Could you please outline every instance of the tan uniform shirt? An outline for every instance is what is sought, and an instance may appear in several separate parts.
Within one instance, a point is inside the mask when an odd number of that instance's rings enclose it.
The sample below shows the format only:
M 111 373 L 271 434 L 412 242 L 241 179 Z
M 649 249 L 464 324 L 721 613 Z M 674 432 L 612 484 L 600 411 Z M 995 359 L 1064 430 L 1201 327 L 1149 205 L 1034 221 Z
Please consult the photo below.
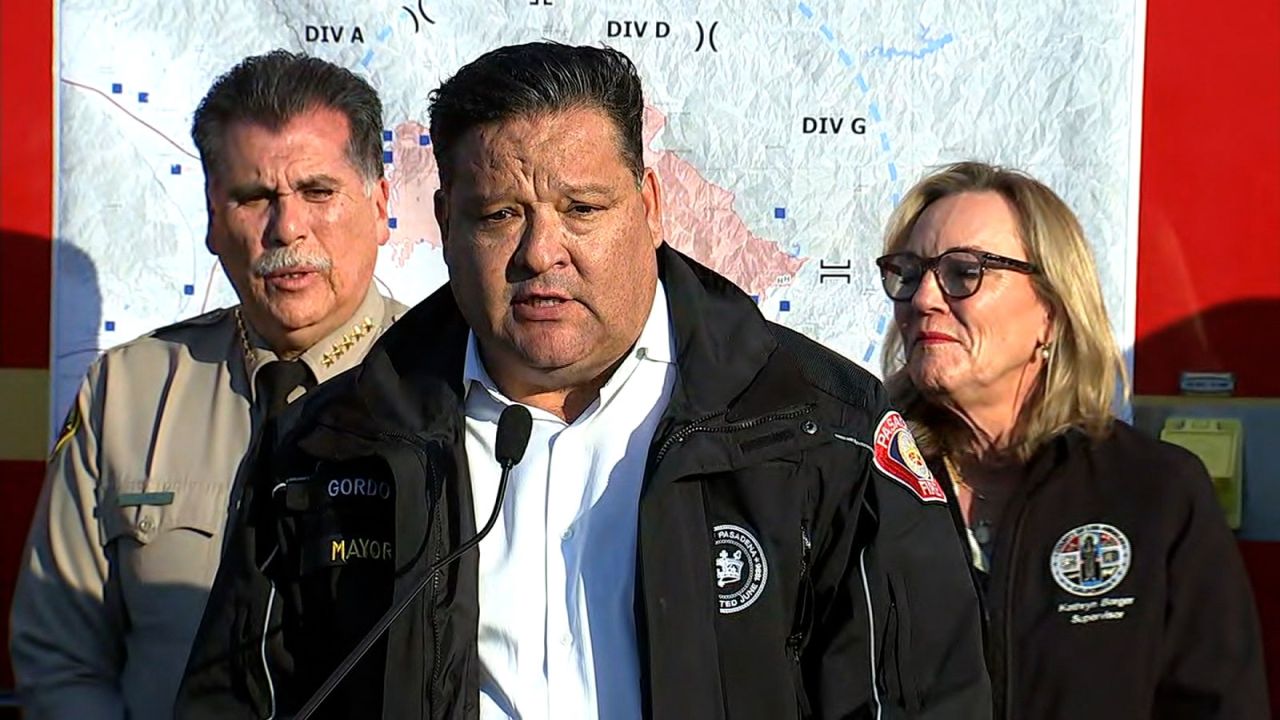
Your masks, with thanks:
M 255 372 L 276 357 L 252 331 L 245 332 L 235 309 L 223 309 L 177 324 L 106 352 L 88 371 L 63 434 L 53 452 L 29 536 L 12 609 L 11 651 L 19 692 L 29 719 L 58 718 L 168 719 L 219 561 L 232 487 L 266 408 L 253 401 Z M 311 372 L 308 388 L 358 364 L 376 337 L 406 308 L 371 289 L 350 322 L 300 356 Z

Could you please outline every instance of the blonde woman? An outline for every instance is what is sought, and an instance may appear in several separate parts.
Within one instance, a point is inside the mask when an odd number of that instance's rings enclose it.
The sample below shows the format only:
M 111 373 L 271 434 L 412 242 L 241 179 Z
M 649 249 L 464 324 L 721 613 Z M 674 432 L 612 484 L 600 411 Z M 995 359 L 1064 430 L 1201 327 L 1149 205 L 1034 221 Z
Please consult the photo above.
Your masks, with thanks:
M 910 190 L 888 223 L 884 256 L 876 261 L 896 316 L 884 355 L 888 389 L 908 420 L 927 462 L 946 487 L 958 529 L 967 541 L 988 620 L 988 658 L 998 719 L 1264 718 L 1269 717 L 1256 612 L 1239 553 L 1217 506 L 1203 465 L 1189 453 L 1141 434 L 1112 416 L 1113 395 L 1123 383 L 1124 367 L 1109 324 L 1090 252 L 1074 214 L 1051 189 L 1024 174 L 979 163 L 959 163 L 928 176 Z

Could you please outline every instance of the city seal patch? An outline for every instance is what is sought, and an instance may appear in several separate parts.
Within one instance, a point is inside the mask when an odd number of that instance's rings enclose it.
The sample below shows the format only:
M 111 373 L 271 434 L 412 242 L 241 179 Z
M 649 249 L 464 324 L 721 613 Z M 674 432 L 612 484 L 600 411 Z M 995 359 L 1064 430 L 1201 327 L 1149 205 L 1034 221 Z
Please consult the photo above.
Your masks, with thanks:
M 888 411 L 880 421 L 874 433 L 873 461 L 876 467 L 883 473 L 911 491 L 923 503 L 947 503 L 946 496 L 940 485 L 933 476 L 917 446 L 904 419 L 895 411 Z
M 1077 527 L 1066 532 L 1057 542 L 1052 551 L 1050 561 L 1052 575 L 1056 583 L 1064 590 L 1074 595 L 1088 597 L 1100 595 L 1114 589 L 1126 577 L 1131 561 L 1131 547 L 1128 538 L 1117 528 L 1109 524 L 1094 523 Z
M 715 526 L 713 531 L 714 537 L 713 553 L 720 614 L 731 614 L 746 610 L 762 595 L 768 578 L 768 565 L 761 545 L 751 532 L 738 525 L 725 524 Z

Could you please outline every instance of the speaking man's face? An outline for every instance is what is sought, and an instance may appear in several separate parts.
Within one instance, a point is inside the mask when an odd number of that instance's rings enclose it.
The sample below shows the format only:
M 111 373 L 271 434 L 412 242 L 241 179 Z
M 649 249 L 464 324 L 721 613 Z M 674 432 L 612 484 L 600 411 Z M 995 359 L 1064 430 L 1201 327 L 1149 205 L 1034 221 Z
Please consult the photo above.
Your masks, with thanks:
M 657 283 L 656 249 L 662 241 L 659 188 L 654 173 L 646 169 L 639 183 L 621 154 L 616 127 L 603 112 L 589 107 L 517 118 L 472 129 L 454 148 L 452 182 L 437 194 L 436 206 L 452 288 L 461 310 L 477 338 L 486 367 L 497 382 L 515 383 L 524 391 L 552 391 L 587 383 L 603 374 L 634 345 L 647 318 Z

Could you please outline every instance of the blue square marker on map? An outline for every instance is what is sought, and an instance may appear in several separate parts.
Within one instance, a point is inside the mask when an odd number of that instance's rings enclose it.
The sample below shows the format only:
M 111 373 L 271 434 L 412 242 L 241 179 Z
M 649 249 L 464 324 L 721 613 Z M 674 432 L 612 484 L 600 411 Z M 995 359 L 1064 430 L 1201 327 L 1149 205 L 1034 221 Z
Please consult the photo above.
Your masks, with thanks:
M 431 141 L 429 135 L 423 134 L 419 134 L 419 146 L 429 146 Z
M 393 163 L 393 155 L 392 151 L 383 151 L 383 163 Z
M 112 83 L 111 88 L 111 92 L 114 94 L 121 94 L 123 90 L 122 83 Z
M 147 103 L 149 100 L 149 93 L 145 92 L 138 92 L 138 102 L 143 103 Z
M 110 332 L 115 330 L 115 321 L 107 321 L 103 324 L 106 331 Z
M 397 229 L 397 218 L 391 216 L 388 220 L 388 224 L 389 228 L 393 229 Z
M 774 210 L 774 215 L 775 219 L 786 219 L 786 209 L 782 207 L 776 207 Z
M 383 130 L 382 135 L 384 141 L 391 141 L 393 138 L 393 132 L 390 130 Z
M 791 307 L 789 300 L 781 300 L 779 307 L 780 311 L 785 312 L 790 311 Z
M 181 164 L 172 164 L 170 168 L 171 175 L 181 175 Z
M 183 294 L 189 296 L 194 295 L 194 286 L 190 284 L 186 284 L 183 288 Z

